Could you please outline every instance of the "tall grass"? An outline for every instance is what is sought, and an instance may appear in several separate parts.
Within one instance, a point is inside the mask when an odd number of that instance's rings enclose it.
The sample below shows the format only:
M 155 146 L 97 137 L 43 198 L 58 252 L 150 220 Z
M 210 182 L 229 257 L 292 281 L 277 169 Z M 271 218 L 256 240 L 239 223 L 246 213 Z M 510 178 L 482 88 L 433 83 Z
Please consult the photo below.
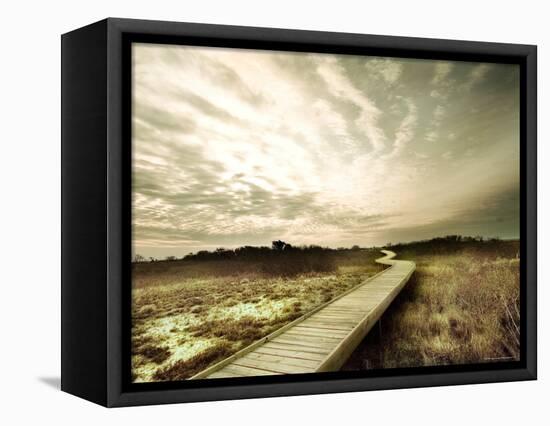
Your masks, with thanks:
M 425 247 L 402 247 L 399 257 L 417 261 L 417 269 L 414 276 L 383 316 L 379 327 L 365 339 L 346 364 L 345 369 L 408 367 L 455 364 L 463 364 L 518 360 L 520 352 L 519 325 L 520 318 L 519 311 L 519 260 L 514 256 L 518 251 L 518 242 L 502 242 L 459 246 L 440 254 L 431 252 Z

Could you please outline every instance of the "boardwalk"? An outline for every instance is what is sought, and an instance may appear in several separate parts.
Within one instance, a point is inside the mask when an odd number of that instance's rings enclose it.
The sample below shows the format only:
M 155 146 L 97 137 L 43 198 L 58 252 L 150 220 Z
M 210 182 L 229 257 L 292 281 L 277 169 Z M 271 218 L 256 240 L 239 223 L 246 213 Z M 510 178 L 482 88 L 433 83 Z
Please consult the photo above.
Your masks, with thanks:
M 415 269 L 414 261 L 393 260 L 395 253 L 384 249 L 385 256 L 375 262 L 391 266 L 335 299 L 323 305 L 222 361 L 192 377 L 191 379 L 271 375 L 321 372 L 338 370 L 344 363 L 408 281 Z

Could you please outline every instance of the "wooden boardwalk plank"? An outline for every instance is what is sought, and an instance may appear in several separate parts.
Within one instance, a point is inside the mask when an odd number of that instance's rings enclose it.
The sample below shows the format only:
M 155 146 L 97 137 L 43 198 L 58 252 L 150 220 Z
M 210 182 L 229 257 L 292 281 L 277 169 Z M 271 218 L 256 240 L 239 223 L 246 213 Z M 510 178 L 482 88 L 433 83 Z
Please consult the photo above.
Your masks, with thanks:
M 293 345 L 298 345 L 311 348 L 316 348 L 321 349 L 327 351 L 327 353 L 331 351 L 334 347 L 334 343 L 318 342 L 309 342 L 299 338 L 296 338 L 296 336 L 285 335 L 274 339 L 271 341 L 278 343 L 278 342 Z
M 252 370 L 257 370 L 264 371 L 267 373 L 264 375 L 279 374 L 293 374 L 305 372 L 310 372 L 312 368 L 301 366 L 293 365 L 286 363 L 274 362 L 260 361 L 248 358 L 248 355 L 240 358 L 234 361 L 230 366 L 237 366 L 243 368 L 248 368 Z M 254 375 L 253 373 L 248 375 Z M 318 365 L 317 363 L 314 364 Z
M 260 367 L 264 364 L 267 369 L 271 365 L 275 366 L 278 365 L 286 365 L 294 367 L 301 367 L 314 370 L 318 364 L 318 361 L 314 360 L 309 360 L 296 358 L 292 358 L 279 355 L 275 355 L 261 354 L 255 351 L 248 354 L 241 358 L 241 360 L 247 360 L 247 359 L 256 361 Z
M 254 351 L 253 353 L 263 354 L 268 355 L 283 356 L 289 358 L 303 359 L 307 360 L 316 361 L 322 361 L 326 357 L 326 353 L 313 353 L 311 352 L 297 351 L 295 347 L 294 350 L 286 349 L 282 349 L 269 347 L 269 348 L 264 345 Z
M 280 372 L 269 371 L 262 369 L 246 367 L 247 366 L 241 366 L 237 364 L 233 363 L 234 364 L 229 365 L 224 368 L 219 372 L 226 372 L 231 374 L 235 374 L 239 376 L 258 376 L 265 375 L 284 374 Z
M 395 253 L 383 249 L 385 256 L 375 261 L 390 267 L 365 281 L 357 287 L 351 290 L 256 342 L 224 360 L 195 375 L 191 379 L 306 373 L 338 370 L 376 322 L 408 281 L 416 267 L 414 262 L 403 260 L 394 260 Z
M 324 359 L 331 350 L 315 347 L 310 347 L 299 344 L 292 344 L 288 343 L 271 341 L 259 347 L 258 349 L 267 349 L 265 350 L 277 349 L 297 353 L 305 353 L 310 354 L 321 355 Z
M 300 328 L 307 329 L 309 328 L 315 330 L 333 330 L 345 332 L 349 332 L 350 328 L 352 328 L 353 327 L 345 326 L 341 326 L 334 324 L 323 324 L 319 325 L 308 322 L 307 324 L 300 325 Z

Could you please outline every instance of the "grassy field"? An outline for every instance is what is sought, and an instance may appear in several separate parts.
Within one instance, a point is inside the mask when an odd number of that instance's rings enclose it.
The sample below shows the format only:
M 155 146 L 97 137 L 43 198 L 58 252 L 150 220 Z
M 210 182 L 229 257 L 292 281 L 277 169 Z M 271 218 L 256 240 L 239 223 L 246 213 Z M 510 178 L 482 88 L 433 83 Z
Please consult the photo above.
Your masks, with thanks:
M 519 359 L 519 260 L 517 256 L 520 247 L 518 241 L 460 242 L 445 241 L 433 242 L 396 246 L 390 248 L 398 254 L 398 258 L 413 260 L 417 263 L 417 270 L 410 281 L 383 316 L 379 327 L 375 327 L 353 354 L 342 369 L 347 370 L 493 362 L 515 360 Z
M 137 382 L 179 380 L 185 379 L 228 356 L 354 286 L 383 269 L 373 261 L 380 256 L 379 250 L 334 250 L 313 255 L 297 252 L 290 255 L 276 255 L 270 252 L 268 260 L 241 260 L 237 258 L 219 259 L 223 254 L 207 260 L 192 257 L 182 260 L 134 263 L 132 273 L 133 280 L 132 301 L 132 364 L 133 380 Z

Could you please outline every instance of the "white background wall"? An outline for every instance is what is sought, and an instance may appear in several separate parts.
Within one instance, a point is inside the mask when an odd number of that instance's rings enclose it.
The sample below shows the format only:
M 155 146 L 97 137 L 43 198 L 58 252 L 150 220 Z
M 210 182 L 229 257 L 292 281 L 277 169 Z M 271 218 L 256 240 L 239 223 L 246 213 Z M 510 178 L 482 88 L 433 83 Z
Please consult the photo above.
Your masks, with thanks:
M 328 2 L 282 1 L 186 1 L 27 1 L 1 2 L 0 93 L 1 116 L 0 127 L 0 266 L 0 424 L 44 423 L 97 425 L 118 424 L 220 424 L 305 425 L 314 424 L 441 424 L 450 425 L 481 424 L 516 425 L 528 419 L 539 425 L 548 420 L 549 371 L 545 358 L 548 354 L 549 293 L 546 286 L 550 277 L 547 265 L 549 225 L 539 220 L 539 381 L 532 382 L 236 401 L 107 410 L 54 389 L 59 377 L 60 334 L 60 34 L 108 16 L 381 34 L 539 44 L 539 218 L 550 215 L 546 184 L 550 176 L 547 120 L 550 112 L 547 78 L 550 74 L 548 14 L 542 1 L 390 1 L 386 0 L 354 2 L 341 0 Z

